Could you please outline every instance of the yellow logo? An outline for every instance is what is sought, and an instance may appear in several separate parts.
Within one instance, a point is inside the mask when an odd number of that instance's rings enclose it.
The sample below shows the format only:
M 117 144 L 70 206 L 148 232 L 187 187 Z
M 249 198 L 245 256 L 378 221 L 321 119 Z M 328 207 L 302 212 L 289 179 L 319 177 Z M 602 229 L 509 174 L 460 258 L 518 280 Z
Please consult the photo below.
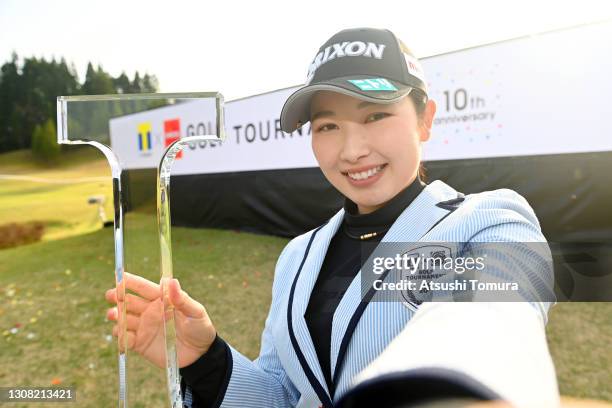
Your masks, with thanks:
M 152 149 L 151 132 L 152 127 L 150 122 L 147 122 L 138 124 L 138 145 L 139 151 L 148 151 Z

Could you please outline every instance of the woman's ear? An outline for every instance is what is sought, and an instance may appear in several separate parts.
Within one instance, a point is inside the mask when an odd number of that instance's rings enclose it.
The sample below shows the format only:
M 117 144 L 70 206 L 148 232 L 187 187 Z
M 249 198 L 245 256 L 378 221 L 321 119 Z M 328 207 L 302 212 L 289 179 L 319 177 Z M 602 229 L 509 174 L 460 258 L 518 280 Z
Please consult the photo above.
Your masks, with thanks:
M 419 131 L 421 143 L 429 140 L 431 135 L 431 130 L 436 110 L 436 103 L 432 100 L 428 100 L 426 104 L 422 119 L 419 124 Z

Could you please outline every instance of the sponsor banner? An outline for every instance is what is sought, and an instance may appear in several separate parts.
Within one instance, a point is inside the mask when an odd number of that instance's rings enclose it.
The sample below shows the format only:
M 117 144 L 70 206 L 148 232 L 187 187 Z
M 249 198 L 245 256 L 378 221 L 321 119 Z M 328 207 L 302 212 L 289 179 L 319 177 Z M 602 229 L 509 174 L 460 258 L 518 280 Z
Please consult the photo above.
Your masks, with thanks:
M 183 150 L 183 155 L 173 164 L 173 173 L 178 175 L 313 167 L 317 166 L 310 144 L 310 127 L 308 123 L 299 130 L 289 133 L 281 132 L 279 115 L 285 100 L 296 87 L 227 103 L 225 107 L 225 119 L 226 141 L 204 141 L 191 144 Z M 165 150 L 174 140 L 181 137 L 205 134 L 214 134 L 216 129 L 214 100 L 200 99 L 112 119 L 110 123 L 111 147 L 117 153 L 126 169 L 156 168 Z
M 428 161 L 513 156 L 521 156 L 608 151 L 612 150 L 612 123 L 609 119 L 612 113 L 608 99 L 612 92 L 612 82 L 607 74 L 612 68 L 612 43 L 602 39 L 612 37 L 612 23 L 602 23 L 512 40 L 429 58 L 423 61 L 431 98 L 438 103 L 431 140 L 424 144 L 424 159 Z
M 612 72 L 612 42 L 604 42 L 603 38 L 612 38 L 612 23 L 600 23 L 512 40 L 421 59 L 431 97 L 438 104 L 431 139 L 423 145 L 423 160 L 431 161 L 612 151 L 612 110 L 606 101 L 612 93 L 612 84 L 607 73 Z M 296 87 L 225 103 L 226 138 L 225 142 L 204 142 L 189 146 L 173 167 L 173 174 L 194 174 L 317 167 L 310 145 L 310 124 L 290 134 L 281 131 L 279 118 L 283 103 Z M 197 100 L 113 119 L 110 123 L 111 145 L 127 169 L 156 168 L 165 148 L 177 138 L 202 133 L 214 133 L 214 102 Z

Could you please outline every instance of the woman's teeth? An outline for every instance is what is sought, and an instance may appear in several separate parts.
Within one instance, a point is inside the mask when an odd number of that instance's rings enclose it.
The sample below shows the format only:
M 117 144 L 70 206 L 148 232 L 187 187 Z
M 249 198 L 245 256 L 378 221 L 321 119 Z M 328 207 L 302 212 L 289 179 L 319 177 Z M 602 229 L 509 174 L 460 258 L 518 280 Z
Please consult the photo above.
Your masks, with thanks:
M 368 178 L 371 177 L 379 172 L 383 167 L 383 165 L 381 165 L 366 171 L 365 171 L 357 173 L 352 173 L 348 172 L 347 174 L 351 179 L 356 180 L 363 180 Z

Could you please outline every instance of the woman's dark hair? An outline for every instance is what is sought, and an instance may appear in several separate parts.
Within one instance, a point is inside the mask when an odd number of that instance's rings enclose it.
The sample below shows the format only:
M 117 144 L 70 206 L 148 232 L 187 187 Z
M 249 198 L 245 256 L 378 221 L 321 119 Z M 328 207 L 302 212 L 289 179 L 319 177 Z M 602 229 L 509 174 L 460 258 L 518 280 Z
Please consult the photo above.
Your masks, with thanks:
M 408 95 L 411 99 L 413 103 L 419 122 L 423 119 L 424 114 L 427 101 L 427 96 L 425 93 L 418 89 L 413 88 Z M 419 178 L 423 181 L 426 181 L 426 175 L 425 168 L 422 161 L 419 166 L 418 173 Z
M 424 114 L 426 105 L 428 99 L 424 92 L 419 89 L 413 88 L 408 95 L 412 99 L 418 119 L 421 120 Z

